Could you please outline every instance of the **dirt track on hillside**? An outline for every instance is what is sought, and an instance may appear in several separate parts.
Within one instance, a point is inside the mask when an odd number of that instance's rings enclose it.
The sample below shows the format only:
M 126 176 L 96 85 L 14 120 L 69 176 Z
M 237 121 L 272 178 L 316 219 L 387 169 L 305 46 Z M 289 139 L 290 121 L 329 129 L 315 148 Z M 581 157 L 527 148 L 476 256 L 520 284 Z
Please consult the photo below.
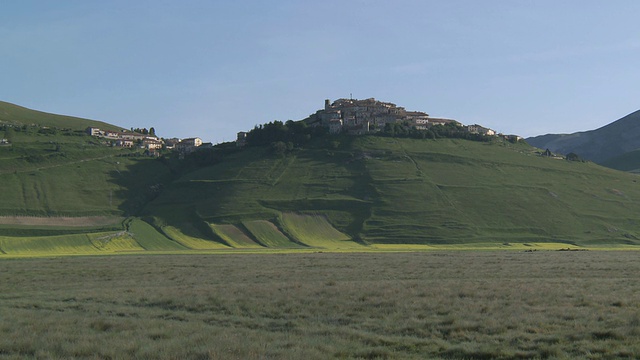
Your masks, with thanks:
M 40 226 L 54 226 L 77 227 L 88 227 L 110 225 L 117 224 L 123 220 L 119 217 L 105 216 L 81 217 L 38 217 L 16 216 L 0 216 L 0 225 L 17 225 Z

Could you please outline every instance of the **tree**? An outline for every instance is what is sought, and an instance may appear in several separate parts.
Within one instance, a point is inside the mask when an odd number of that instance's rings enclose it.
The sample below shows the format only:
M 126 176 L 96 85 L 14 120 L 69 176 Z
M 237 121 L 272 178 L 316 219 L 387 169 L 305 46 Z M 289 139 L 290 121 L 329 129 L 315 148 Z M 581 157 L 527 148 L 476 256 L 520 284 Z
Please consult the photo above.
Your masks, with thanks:
M 583 162 L 584 160 L 578 156 L 578 155 L 572 152 L 566 155 L 566 160 L 571 161 L 576 161 Z
M 275 154 L 282 155 L 282 156 L 286 153 L 288 146 L 287 148 L 287 144 L 281 141 L 276 141 L 271 144 L 271 149 Z
M 149 131 L 149 135 L 152 136 L 156 136 L 155 130 L 154 127 L 150 127 Z

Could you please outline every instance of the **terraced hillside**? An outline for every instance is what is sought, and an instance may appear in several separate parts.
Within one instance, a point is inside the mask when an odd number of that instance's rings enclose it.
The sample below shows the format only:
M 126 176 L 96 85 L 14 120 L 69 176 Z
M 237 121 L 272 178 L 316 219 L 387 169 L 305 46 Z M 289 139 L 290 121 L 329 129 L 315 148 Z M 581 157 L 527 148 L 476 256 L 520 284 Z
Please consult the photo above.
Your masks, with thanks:
M 314 246 L 320 244 L 303 234 L 310 226 L 307 220 L 289 221 L 294 213 L 324 219 L 346 237 L 331 236 L 331 241 L 346 241 L 353 247 L 369 244 L 456 244 L 480 242 L 505 243 L 549 242 L 586 245 L 621 244 L 637 244 L 640 237 L 640 226 L 634 214 L 639 214 L 640 188 L 636 176 L 608 169 L 591 163 L 573 162 L 539 156 L 538 150 L 527 145 L 504 142 L 478 142 L 462 140 L 414 140 L 366 136 L 341 139 L 342 144 L 337 149 L 315 148 L 295 151 L 287 155 L 266 155 L 263 148 L 250 148 L 226 158 L 222 163 L 187 174 L 178 180 L 146 208 L 146 214 L 155 219 L 157 226 L 163 224 L 179 229 L 187 225 L 195 228 L 205 224 L 229 224 L 243 230 L 242 224 L 255 220 L 269 221 L 294 242 Z

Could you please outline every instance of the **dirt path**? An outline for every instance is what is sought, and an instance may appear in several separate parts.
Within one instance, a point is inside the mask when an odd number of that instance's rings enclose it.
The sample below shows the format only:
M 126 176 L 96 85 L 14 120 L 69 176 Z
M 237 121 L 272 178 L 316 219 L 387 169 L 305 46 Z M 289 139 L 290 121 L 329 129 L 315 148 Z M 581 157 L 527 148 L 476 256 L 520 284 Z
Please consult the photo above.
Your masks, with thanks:
M 17 225 L 40 226 L 54 226 L 77 227 L 87 227 L 109 225 L 119 224 L 123 218 L 111 216 L 74 217 L 39 217 L 17 216 L 0 216 L 0 225 Z
M 0 174 L 7 174 L 24 173 L 43 170 L 65 166 L 77 164 L 89 161 L 104 160 L 102 159 L 111 158 L 116 155 L 111 154 L 109 155 L 94 158 L 90 158 L 82 159 L 54 164 L 49 165 L 30 168 L 14 169 L 4 170 L 0 171 Z

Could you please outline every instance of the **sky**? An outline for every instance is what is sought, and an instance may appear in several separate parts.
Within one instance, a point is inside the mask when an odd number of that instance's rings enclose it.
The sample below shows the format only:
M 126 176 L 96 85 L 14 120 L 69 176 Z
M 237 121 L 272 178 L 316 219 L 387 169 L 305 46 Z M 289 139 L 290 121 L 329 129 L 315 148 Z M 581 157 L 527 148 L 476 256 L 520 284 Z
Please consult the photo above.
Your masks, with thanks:
M 0 100 L 38 110 L 99 120 L 129 128 L 154 127 L 160 137 L 199 137 L 213 143 L 235 140 L 236 133 L 273 120 L 300 120 L 324 107 L 324 99 L 372 97 L 434 116 L 452 118 L 464 124 L 480 124 L 506 134 L 516 134 L 526 137 L 550 133 L 568 133 L 598 128 L 640 109 L 640 28 L 637 20 L 640 13 L 640 0 L 327 0 L 226 0 L 109 0 L 3 0 L 0 13 Z

